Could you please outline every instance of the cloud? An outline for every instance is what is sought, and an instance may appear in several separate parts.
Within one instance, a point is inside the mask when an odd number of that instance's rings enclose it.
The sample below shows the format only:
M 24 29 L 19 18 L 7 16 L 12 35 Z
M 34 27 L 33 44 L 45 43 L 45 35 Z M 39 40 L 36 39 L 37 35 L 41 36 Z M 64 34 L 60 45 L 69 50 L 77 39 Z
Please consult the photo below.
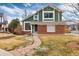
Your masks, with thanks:
M 0 9 L 8 13 L 8 14 L 18 16 L 22 16 L 24 14 L 24 10 L 17 7 L 11 4 L 12 5 L 12 9 L 11 7 L 4 6 L 6 5 L 0 6 Z
M 22 16 L 23 16 L 25 12 L 24 13 L 24 9 L 19 8 L 16 6 L 12 4 L 9 4 L 13 7 L 9 7 L 5 5 L 1 5 L 0 8 L 1 10 L 5 11 L 6 15 L 7 18 L 5 18 L 9 21 L 7 22 L 10 23 L 12 19 L 20 18 L 18 19 L 22 20 Z M 30 9 L 28 9 L 27 12 L 28 16 L 30 14 L 32 14 L 32 10 Z M 28 6 L 31 6 L 29 3 Z
M 24 3 L 23 5 L 26 7 L 30 7 L 32 5 L 29 3 Z
M 13 9 L 6 6 L 0 6 L 0 9 L 5 11 L 11 14 L 15 14 L 14 10 Z
M 24 14 L 24 10 L 15 6 L 16 5 L 11 4 L 11 5 L 14 9 L 14 11 L 20 15 L 23 15 Z
M 68 11 L 73 11 L 75 9 L 71 7 L 67 4 L 69 3 L 66 4 L 62 4 L 58 6 L 61 10 Z

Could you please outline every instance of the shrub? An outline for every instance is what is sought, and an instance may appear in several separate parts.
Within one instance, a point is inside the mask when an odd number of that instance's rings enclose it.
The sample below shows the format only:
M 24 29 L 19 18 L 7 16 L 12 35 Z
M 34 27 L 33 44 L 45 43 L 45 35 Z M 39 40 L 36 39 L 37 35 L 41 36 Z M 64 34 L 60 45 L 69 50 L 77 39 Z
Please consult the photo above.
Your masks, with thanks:
M 14 34 L 17 34 L 17 31 L 20 30 L 21 32 L 21 29 L 18 29 L 21 28 L 20 25 L 19 19 L 13 19 L 8 26 L 9 33 L 10 32 Z M 18 27 L 19 28 L 17 28 L 17 27 Z M 15 29 L 16 29 L 16 30 L 15 31 Z

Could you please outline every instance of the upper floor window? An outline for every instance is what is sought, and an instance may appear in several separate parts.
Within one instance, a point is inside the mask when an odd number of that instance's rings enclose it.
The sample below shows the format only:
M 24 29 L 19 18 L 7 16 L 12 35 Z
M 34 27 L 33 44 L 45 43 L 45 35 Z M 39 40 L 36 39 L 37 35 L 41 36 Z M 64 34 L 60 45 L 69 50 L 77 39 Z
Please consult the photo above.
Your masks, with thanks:
M 39 18 L 38 14 L 36 15 L 34 15 L 34 20 L 39 20 Z
M 44 18 L 53 18 L 53 13 L 44 13 Z
M 43 20 L 46 21 L 53 21 L 55 17 L 54 18 L 54 14 L 55 16 L 54 11 L 43 11 Z

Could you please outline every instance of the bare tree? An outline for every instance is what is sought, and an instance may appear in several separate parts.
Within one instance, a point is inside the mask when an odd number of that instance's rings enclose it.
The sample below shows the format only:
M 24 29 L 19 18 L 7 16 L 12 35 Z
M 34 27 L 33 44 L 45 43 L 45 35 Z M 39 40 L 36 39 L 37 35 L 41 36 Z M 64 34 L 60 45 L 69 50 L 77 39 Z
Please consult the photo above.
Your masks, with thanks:
M 69 12 L 75 15 L 75 17 L 79 18 L 79 3 L 68 3 L 70 4 L 65 4 L 65 5 L 70 7 L 74 10 L 70 11 Z

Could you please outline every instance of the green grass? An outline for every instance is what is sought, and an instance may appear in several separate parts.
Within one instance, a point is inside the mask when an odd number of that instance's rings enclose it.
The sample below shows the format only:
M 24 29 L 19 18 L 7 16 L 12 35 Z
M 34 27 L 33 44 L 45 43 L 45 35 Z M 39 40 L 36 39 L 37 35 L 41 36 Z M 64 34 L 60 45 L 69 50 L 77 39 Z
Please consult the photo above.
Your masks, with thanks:
M 40 39 L 41 39 L 42 43 L 40 47 L 40 49 L 36 49 L 34 55 L 37 55 L 42 56 L 40 55 L 45 56 L 68 56 L 75 55 L 79 55 L 79 50 L 78 49 L 74 49 L 67 46 L 67 42 L 68 43 L 71 41 L 79 41 L 79 36 L 63 35 L 39 35 Z M 43 50 L 42 48 L 44 47 L 48 49 L 47 50 Z

